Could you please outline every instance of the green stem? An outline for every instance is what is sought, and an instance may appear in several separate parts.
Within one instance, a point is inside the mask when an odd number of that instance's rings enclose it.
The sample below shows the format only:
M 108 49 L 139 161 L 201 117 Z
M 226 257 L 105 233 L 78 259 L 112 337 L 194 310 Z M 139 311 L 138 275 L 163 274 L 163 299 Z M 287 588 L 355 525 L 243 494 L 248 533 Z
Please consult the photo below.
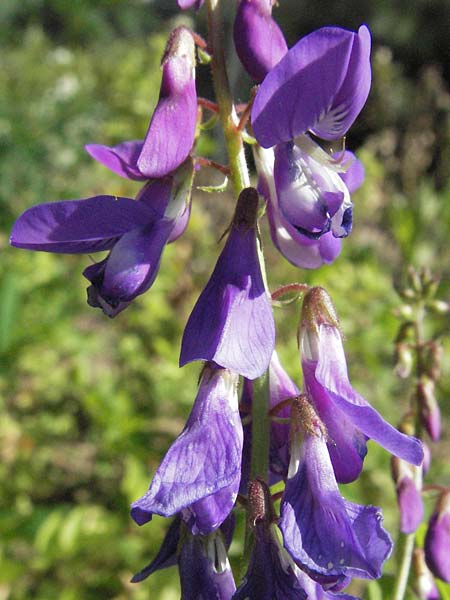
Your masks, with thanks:
M 398 546 L 399 566 L 394 588 L 393 600 L 403 600 L 405 595 L 411 569 L 412 560 L 415 546 L 415 533 L 407 534 L 399 533 Z M 425 308 L 422 300 L 417 304 L 416 315 L 414 322 L 416 357 L 416 372 L 417 382 L 419 381 L 424 369 L 423 358 L 424 334 L 424 326 Z M 419 417 L 419 410 L 417 405 L 412 407 L 415 415 L 414 424 L 414 430 L 413 434 L 419 437 L 422 429 Z M 414 478 L 415 484 L 418 490 L 422 490 L 422 467 L 414 467 Z
M 226 67 L 223 38 L 223 25 L 219 0 L 208 0 L 207 4 L 208 10 L 209 48 L 212 54 L 211 66 L 213 79 L 213 83 L 226 145 L 229 160 L 230 176 L 235 196 L 238 197 L 243 188 L 249 187 L 250 183 L 241 132 L 237 129 L 238 121 L 232 98 Z

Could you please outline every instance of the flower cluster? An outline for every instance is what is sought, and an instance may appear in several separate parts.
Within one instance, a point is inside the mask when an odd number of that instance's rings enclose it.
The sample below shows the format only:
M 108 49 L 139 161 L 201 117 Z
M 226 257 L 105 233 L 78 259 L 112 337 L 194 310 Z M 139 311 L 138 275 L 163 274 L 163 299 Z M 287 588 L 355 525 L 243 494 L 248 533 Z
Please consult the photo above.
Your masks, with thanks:
M 423 451 L 420 441 L 393 428 L 350 384 L 337 314 L 325 289 L 311 287 L 304 295 L 298 340 L 301 354 L 302 392 L 288 376 L 275 352 L 275 324 L 259 236 L 258 220 L 265 207 L 273 243 L 285 258 L 298 267 L 315 268 L 335 260 L 352 227 L 352 194 L 364 181 L 364 169 L 356 157 L 343 146 L 343 139 L 366 102 L 371 82 L 369 29 L 364 25 L 356 32 L 328 26 L 307 35 L 290 49 L 272 15 L 273 0 L 240 0 L 234 24 L 235 49 L 245 69 L 260 86 L 244 112 L 252 121 L 244 137 L 245 118 L 238 125 L 234 108 L 225 116 L 238 154 L 242 151 L 243 137 L 256 139 L 253 147 L 258 180 L 257 189 L 246 184 L 230 161 L 230 174 L 239 192 L 232 222 L 212 273 L 190 314 L 181 342 L 180 367 L 192 361 L 203 361 L 199 387 L 188 421 L 156 470 L 147 492 L 132 504 L 131 516 L 139 526 L 151 521 L 154 514 L 173 519 L 158 555 L 132 579 L 140 581 L 159 569 L 178 564 L 183 598 L 258 599 L 352 599 L 343 590 L 353 578 L 377 579 L 393 545 L 383 526 L 381 508 L 356 504 L 343 497 L 338 484 L 354 481 L 361 473 L 370 438 L 401 461 L 400 494 L 410 494 L 409 469 L 422 463 Z M 154 283 L 165 245 L 176 240 L 188 226 L 194 173 L 201 162 L 194 154 L 200 116 L 195 83 L 195 43 L 199 38 L 183 25 L 172 32 L 162 62 L 160 97 L 143 140 L 125 141 L 112 147 L 92 143 L 85 147 L 89 154 L 117 175 L 145 183 L 135 200 L 109 195 L 47 203 L 30 208 L 14 223 L 10 244 L 24 249 L 63 253 L 109 252 L 106 257 L 86 268 L 83 275 L 89 280 L 88 303 L 113 318 Z M 238 504 L 246 508 L 252 543 L 247 573 L 237 589 L 226 553 L 234 533 L 233 509 Z M 267 373 L 267 402 L 263 410 L 270 434 L 266 467 L 255 473 L 257 393 L 255 380 Z M 439 552 L 448 518 L 447 499 L 430 525 L 427 541 L 428 560 L 435 570 L 446 570 Z M 209 2 L 211 38 L 202 51 L 212 53 L 213 76 L 217 78 L 219 46 L 215 29 L 217 3 Z M 278 517 L 269 486 L 277 481 L 284 484 Z M 202 8 L 203 1 L 178 1 L 180 8 Z M 222 88 L 218 84 L 218 111 L 223 116 Z M 243 391 L 239 401 L 239 378 Z M 404 527 L 414 529 L 414 520 Z

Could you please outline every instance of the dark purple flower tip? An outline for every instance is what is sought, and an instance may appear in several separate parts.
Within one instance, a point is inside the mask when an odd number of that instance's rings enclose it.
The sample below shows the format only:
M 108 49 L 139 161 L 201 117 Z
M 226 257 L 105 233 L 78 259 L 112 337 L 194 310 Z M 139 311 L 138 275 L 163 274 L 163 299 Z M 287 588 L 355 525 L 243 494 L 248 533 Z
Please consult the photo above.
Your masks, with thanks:
M 174 224 L 173 220 L 163 218 L 135 229 L 123 235 L 114 246 L 102 268 L 97 271 L 91 280 L 90 276 L 92 272 L 89 268 L 84 271 L 85 277 L 91 281 L 98 294 L 108 306 L 115 310 L 118 305 L 129 302 L 149 289 L 156 278 L 159 268 L 162 253 L 172 231 Z
M 205 369 L 194 405 L 184 430 L 171 446 L 155 474 L 147 494 L 132 504 L 131 515 L 140 526 L 150 520 L 153 514 L 171 516 L 183 510 L 183 516 L 192 530 L 205 534 L 217 528 L 229 514 L 234 504 L 239 486 L 243 438 L 236 387 L 237 383 L 237 375 L 210 365 Z M 217 494 L 217 498 L 210 497 Z
M 303 38 L 292 48 L 268 74 L 262 83 L 256 96 L 252 111 L 252 123 L 255 136 L 261 146 L 268 148 L 283 142 L 287 142 L 308 131 L 326 140 L 335 140 L 345 135 L 364 105 L 369 92 L 371 81 L 370 52 L 370 33 L 366 26 L 362 26 L 357 33 L 335 27 L 325 27 L 314 32 Z
M 317 268 L 324 264 L 332 263 L 340 253 L 342 244 L 340 238 L 335 238 L 331 232 L 325 233 L 317 240 L 302 234 L 284 217 L 280 210 L 273 175 L 274 155 L 272 149 L 265 149 L 259 148 L 256 155 L 256 159 L 259 176 L 258 189 L 265 199 L 267 204 L 267 213 L 272 241 L 281 254 L 290 262 L 297 267 L 311 269 Z
M 331 586 L 344 582 L 347 577 L 378 578 L 381 574 L 381 567 L 391 552 L 392 544 L 389 535 L 381 526 L 382 516 L 378 507 L 358 505 L 347 501 L 340 495 L 325 441 L 320 434 L 306 434 L 303 446 L 295 438 L 291 450 L 291 460 L 288 478 L 281 503 L 280 527 L 283 534 L 285 547 L 298 566 L 319 583 Z
M 415 468 L 396 457 L 392 457 L 392 472 L 396 487 L 397 498 L 400 514 L 400 532 L 407 534 L 415 532 L 422 521 L 424 510 L 422 498 L 420 490 L 415 482 Z
M 433 514 L 430 519 L 424 545 L 426 562 L 433 575 L 445 582 L 450 583 L 450 490 L 440 496 Z
M 361 434 L 374 440 L 392 454 L 414 465 L 420 465 L 423 460 L 423 448 L 420 440 L 402 433 L 387 423 L 375 409 L 361 396 L 353 389 L 348 378 L 346 361 L 340 332 L 337 327 L 323 322 L 319 325 L 321 318 L 319 314 L 318 321 L 309 323 L 304 322 L 301 328 L 300 339 L 302 354 L 302 367 L 311 389 L 318 384 L 315 392 L 311 390 L 311 396 L 321 417 L 321 403 L 329 403 L 330 410 L 336 411 L 336 421 L 350 423 L 350 429 L 357 430 Z
M 89 253 L 111 249 L 119 238 L 149 220 L 153 215 L 145 206 L 127 198 L 112 196 L 96 196 L 89 199 L 61 201 L 42 204 L 29 208 L 16 221 L 11 232 L 10 241 L 12 246 L 32 250 L 60 253 Z
M 233 596 L 231 600 L 306 600 L 307 596 L 299 582 L 299 570 L 279 543 L 276 531 L 274 531 L 275 525 L 268 525 L 260 521 L 255 528 L 255 539 L 249 565 L 243 581 Z
M 180 540 L 181 515 L 176 515 L 169 528 L 158 552 L 154 559 L 140 571 L 132 577 L 131 582 L 133 583 L 137 583 L 145 579 L 155 572 L 175 565 L 177 564 L 177 550 Z
M 179 557 L 179 572 L 181 588 L 181 597 L 185 600 L 213 599 L 218 600 L 230 600 L 236 588 L 230 565 L 228 560 L 224 543 L 219 532 L 215 532 L 206 538 L 202 536 L 193 536 L 188 534 L 187 538 L 182 546 Z
M 151 120 L 137 163 L 138 171 L 149 178 L 160 178 L 174 171 L 189 155 L 194 143 L 197 118 L 197 97 L 195 85 L 195 48 L 193 36 L 190 30 L 183 26 L 174 30 L 170 36 L 162 64 L 163 72 L 159 99 Z
M 257 83 L 261 82 L 269 71 L 275 66 L 286 53 L 288 49 L 284 36 L 278 25 L 272 17 L 273 0 L 240 0 L 234 23 L 234 41 L 236 50 L 241 62 L 248 73 Z
M 97 144 L 89 144 L 85 146 L 86 151 L 96 160 L 118 175 L 127 179 L 142 181 L 148 178 L 140 172 L 137 166 L 137 160 L 142 150 L 143 144 L 142 140 L 125 141 L 113 147 Z
M 193 7 L 197 10 L 199 10 L 202 6 L 204 2 L 204 0 L 177 0 L 178 5 L 180 9 L 185 10 L 190 8 Z
M 349 192 L 338 172 L 345 170 L 307 136 L 300 136 L 296 141 L 278 145 L 275 150 L 274 177 L 280 211 L 286 221 L 301 234 L 312 239 L 318 239 L 324 234 L 331 230 L 335 237 L 346 237 L 351 229 L 351 201 Z
M 251 206 L 250 221 L 256 220 L 257 202 L 257 191 L 249 188 L 241 193 L 234 221 L 226 243 L 220 255 L 210 279 L 200 296 L 190 316 L 183 335 L 180 359 L 180 366 L 195 360 L 209 360 L 238 373 L 249 379 L 254 379 L 262 375 L 269 365 L 275 341 L 275 328 L 270 299 L 265 287 L 261 273 L 258 255 L 255 223 L 250 223 L 246 214 Z
M 319 584 L 302 571 L 298 570 L 297 572 L 298 580 L 305 591 L 307 595 L 308 600 L 359 600 L 358 598 L 346 594 L 336 593 L 326 590 Z M 344 588 L 349 582 L 344 579 L 343 586 Z
M 440 410 L 435 393 L 435 383 L 433 379 L 423 374 L 417 386 L 417 392 L 419 403 L 419 413 L 421 422 L 433 442 L 438 442 L 441 434 L 441 419 Z

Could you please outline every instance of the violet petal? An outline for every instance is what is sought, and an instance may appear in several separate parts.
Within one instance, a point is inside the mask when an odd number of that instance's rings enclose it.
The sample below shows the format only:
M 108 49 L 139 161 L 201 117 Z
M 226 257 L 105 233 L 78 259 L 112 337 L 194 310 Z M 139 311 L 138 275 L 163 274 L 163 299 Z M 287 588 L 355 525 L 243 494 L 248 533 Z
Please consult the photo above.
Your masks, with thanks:
M 257 251 L 256 231 L 253 227 L 244 231 L 233 226 L 208 283 L 202 292 L 190 316 L 183 335 L 180 362 L 180 366 L 195 360 L 211 360 L 250 379 L 254 379 L 262 375 L 268 366 L 275 342 L 275 328 L 271 304 L 262 279 Z
M 141 181 L 148 178 L 140 172 L 137 166 L 137 160 L 142 150 L 143 144 L 143 140 L 133 140 L 131 141 L 126 141 L 111 147 L 98 144 L 89 144 L 85 146 L 85 150 L 96 160 L 113 172 L 124 178 Z
M 337 139 L 345 134 L 361 110 L 367 98 L 371 83 L 370 54 L 370 33 L 366 26 L 362 26 L 357 33 L 335 27 L 325 27 L 313 32 L 300 40 L 280 61 L 268 74 L 262 83 L 256 96 L 252 111 L 252 123 L 255 136 L 262 147 L 268 148 L 282 142 L 286 142 L 311 129 L 319 137 L 330 140 Z
M 235 484 L 234 497 L 238 494 L 243 438 L 241 421 L 239 415 L 236 387 L 237 379 L 235 375 L 222 369 L 216 369 L 213 373 L 205 372 L 194 405 L 185 428 L 169 449 L 154 476 L 153 480 L 147 493 L 132 505 L 131 515 L 140 526 L 150 520 L 153 514 L 171 516 L 207 497 Z M 229 513 L 219 514 L 214 509 L 208 528 L 210 532 L 219 526 Z M 205 531 L 205 515 L 202 515 L 202 530 Z
M 234 24 L 234 42 L 237 53 L 245 69 L 256 82 L 261 82 L 269 71 L 275 66 L 286 53 L 288 49 L 283 33 L 272 16 L 272 0 L 241 0 L 238 7 Z
M 346 361 L 340 333 L 336 328 L 323 325 L 320 328 L 319 341 L 318 360 L 315 372 L 316 381 L 323 386 L 331 396 L 337 408 L 341 410 L 350 421 L 368 437 L 375 441 L 391 453 L 415 465 L 420 465 L 423 459 L 423 449 L 420 440 L 402 433 L 387 423 L 375 409 L 361 396 L 353 389 L 348 378 Z
M 118 237 L 149 221 L 151 214 L 142 204 L 127 198 L 112 196 L 97 196 L 81 200 L 73 200 L 45 203 L 29 208 L 18 218 L 13 227 L 10 239 L 11 245 L 25 249 L 59 253 L 88 253 L 110 249 L 115 243 Z

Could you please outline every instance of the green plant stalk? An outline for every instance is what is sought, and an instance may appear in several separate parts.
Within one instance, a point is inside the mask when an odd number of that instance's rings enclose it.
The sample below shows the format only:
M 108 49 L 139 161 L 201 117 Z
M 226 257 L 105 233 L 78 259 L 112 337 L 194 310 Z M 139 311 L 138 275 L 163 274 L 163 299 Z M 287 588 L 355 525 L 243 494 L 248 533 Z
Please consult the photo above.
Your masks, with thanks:
M 405 596 L 407 586 L 410 574 L 415 544 L 415 533 L 406 534 L 400 533 L 397 544 L 398 548 L 397 553 L 399 557 L 398 562 L 398 571 L 394 587 L 393 600 L 403 600 Z M 424 367 L 423 362 L 424 326 L 425 309 L 423 301 L 420 301 L 417 306 L 416 314 L 414 322 L 416 354 L 416 371 L 417 381 L 419 381 Z M 415 414 L 414 430 L 413 434 L 420 437 L 421 431 L 421 425 L 418 415 L 419 411 L 417 406 L 414 406 Z M 422 467 L 416 467 L 414 470 L 414 477 L 415 483 L 418 489 L 422 489 Z
M 223 130 L 229 160 L 230 178 L 235 196 L 238 197 L 241 191 L 250 185 L 249 176 L 241 132 L 237 128 L 237 118 L 234 107 L 226 67 L 223 38 L 223 24 L 220 6 L 220 0 L 207 0 L 208 14 L 208 29 L 209 49 L 212 55 L 211 65 L 214 89 L 219 110 L 219 115 Z

